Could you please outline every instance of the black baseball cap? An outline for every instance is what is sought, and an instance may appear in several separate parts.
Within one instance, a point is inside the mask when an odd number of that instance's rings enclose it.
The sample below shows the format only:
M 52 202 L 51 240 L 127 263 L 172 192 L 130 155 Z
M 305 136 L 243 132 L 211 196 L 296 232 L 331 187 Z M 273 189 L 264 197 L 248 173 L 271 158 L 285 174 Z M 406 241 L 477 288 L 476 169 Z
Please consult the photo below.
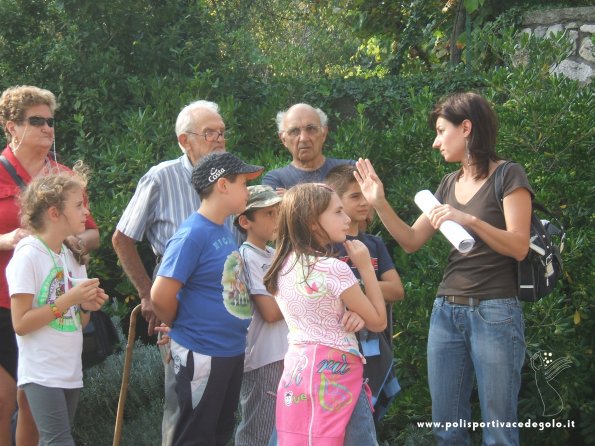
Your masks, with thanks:
M 246 174 L 248 181 L 257 178 L 263 171 L 265 167 L 248 164 L 233 154 L 228 152 L 214 152 L 203 157 L 192 170 L 191 183 L 197 192 L 200 193 L 214 183 L 220 178 L 235 174 Z

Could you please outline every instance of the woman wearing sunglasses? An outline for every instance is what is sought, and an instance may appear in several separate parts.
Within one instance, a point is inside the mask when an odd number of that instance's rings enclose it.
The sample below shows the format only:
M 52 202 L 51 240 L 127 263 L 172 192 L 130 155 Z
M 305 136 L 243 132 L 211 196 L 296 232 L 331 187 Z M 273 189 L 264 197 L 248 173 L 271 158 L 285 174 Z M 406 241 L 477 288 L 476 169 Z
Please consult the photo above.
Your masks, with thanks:
M 6 89 L 0 97 L 0 124 L 6 136 L 7 146 L 2 152 L 0 170 L 0 444 L 11 444 L 12 433 L 11 420 L 18 398 L 19 413 L 17 431 L 18 446 L 38 445 L 37 431 L 24 393 L 16 388 L 17 359 L 18 355 L 15 336 L 11 322 L 10 301 L 5 271 L 17 243 L 30 233 L 21 227 L 17 197 L 23 187 L 36 177 L 69 169 L 56 161 L 55 142 L 54 113 L 57 107 L 55 96 L 50 91 L 32 86 L 19 86 Z M 88 251 L 99 247 L 99 232 L 93 219 L 89 216 L 86 223 L 86 231 L 77 237 L 69 237 L 65 243 L 81 260 Z

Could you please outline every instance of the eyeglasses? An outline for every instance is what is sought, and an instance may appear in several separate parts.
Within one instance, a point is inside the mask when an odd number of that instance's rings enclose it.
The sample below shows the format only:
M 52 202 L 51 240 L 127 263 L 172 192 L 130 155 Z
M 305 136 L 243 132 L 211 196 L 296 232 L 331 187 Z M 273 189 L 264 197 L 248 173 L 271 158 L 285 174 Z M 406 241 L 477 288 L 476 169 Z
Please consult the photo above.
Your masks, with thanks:
M 304 127 L 293 127 L 286 130 L 283 132 L 288 136 L 294 138 L 299 136 L 303 130 L 309 136 L 314 136 L 320 133 L 322 127 L 320 126 L 310 124 Z
M 225 130 L 221 132 L 214 130 L 207 130 L 202 133 L 198 133 L 190 131 L 186 131 L 185 133 L 193 134 L 198 136 L 202 136 L 208 142 L 216 142 L 221 136 L 224 140 L 228 139 L 231 134 L 231 130 Z
M 54 124 L 54 118 L 46 118 L 38 116 L 32 116 L 27 118 L 26 117 L 27 122 L 31 125 L 35 127 L 41 127 L 45 124 L 47 123 L 47 125 L 51 128 L 53 128 Z

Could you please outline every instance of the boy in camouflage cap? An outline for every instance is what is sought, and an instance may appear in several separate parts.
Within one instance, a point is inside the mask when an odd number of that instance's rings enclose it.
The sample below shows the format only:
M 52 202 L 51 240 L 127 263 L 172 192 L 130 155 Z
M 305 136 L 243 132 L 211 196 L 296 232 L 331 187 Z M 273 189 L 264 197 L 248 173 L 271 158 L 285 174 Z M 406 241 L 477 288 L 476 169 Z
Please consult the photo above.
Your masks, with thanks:
M 267 243 L 276 239 L 279 202 L 282 200 L 270 186 L 259 185 L 248 187 L 250 194 L 245 211 L 236 217 L 235 224 L 239 230 L 247 235 L 247 241 L 242 244 L 240 251 L 246 274 L 246 282 L 253 306 L 253 316 L 248 332 L 243 379 L 240 397 L 241 422 L 236 432 L 235 446 L 254 446 L 267 445 L 275 424 L 275 395 L 283 370 L 283 359 L 288 347 L 287 342 L 288 329 L 274 298 L 266 290 L 263 283 L 263 278 L 273 259 L 274 251 Z
M 281 197 L 269 186 L 263 185 L 248 186 L 249 196 L 244 212 L 236 216 L 234 223 L 236 227 L 242 234 L 247 235 L 247 230 L 244 226 L 240 225 L 239 220 L 241 216 L 245 216 L 250 221 L 254 221 L 253 217 L 255 209 L 260 209 L 277 205 L 281 201 Z

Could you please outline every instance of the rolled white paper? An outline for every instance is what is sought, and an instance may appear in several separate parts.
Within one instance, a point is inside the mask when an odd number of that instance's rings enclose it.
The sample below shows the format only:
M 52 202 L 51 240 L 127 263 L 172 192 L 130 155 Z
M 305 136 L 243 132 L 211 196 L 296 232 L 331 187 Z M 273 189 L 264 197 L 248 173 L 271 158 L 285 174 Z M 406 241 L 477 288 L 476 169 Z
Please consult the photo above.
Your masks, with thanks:
M 440 225 L 439 229 L 442 233 L 453 245 L 460 253 L 467 253 L 473 248 L 475 241 L 471 235 L 459 224 L 451 220 L 446 220 Z M 436 206 L 441 204 L 429 190 L 422 190 L 415 195 L 414 200 L 416 204 L 422 211 L 425 215 L 429 217 L 429 212 Z

